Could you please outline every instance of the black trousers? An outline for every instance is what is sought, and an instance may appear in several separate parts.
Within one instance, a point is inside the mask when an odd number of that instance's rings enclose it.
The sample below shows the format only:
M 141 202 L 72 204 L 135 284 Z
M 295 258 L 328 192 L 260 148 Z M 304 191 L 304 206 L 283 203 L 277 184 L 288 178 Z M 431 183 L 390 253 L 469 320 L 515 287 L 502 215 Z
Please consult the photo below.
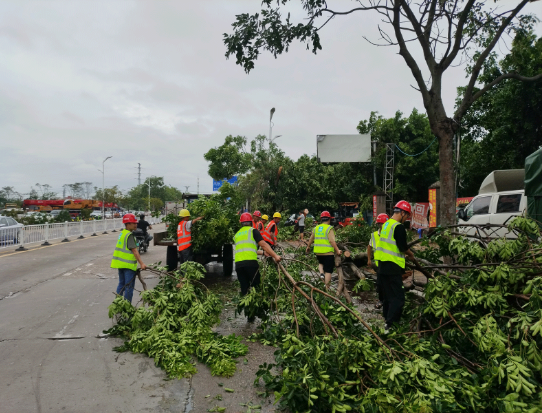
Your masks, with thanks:
M 237 277 L 240 283 L 241 289 L 241 297 L 247 294 L 250 287 L 257 287 L 260 283 L 260 275 L 258 266 L 252 266 L 248 267 L 244 267 L 236 269 Z
M 193 259 L 192 246 L 181 251 L 178 251 L 178 253 L 179 263 L 182 264 L 185 262 L 189 261 L 193 261 Z
M 395 322 L 399 322 L 401 317 L 403 308 L 405 303 L 405 294 L 402 280 L 402 276 L 397 274 L 395 275 L 383 274 L 381 272 L 378 276 L 380 283 L 380 288 L 383 298 L 383 315 L 388 326 L 390 326 Z

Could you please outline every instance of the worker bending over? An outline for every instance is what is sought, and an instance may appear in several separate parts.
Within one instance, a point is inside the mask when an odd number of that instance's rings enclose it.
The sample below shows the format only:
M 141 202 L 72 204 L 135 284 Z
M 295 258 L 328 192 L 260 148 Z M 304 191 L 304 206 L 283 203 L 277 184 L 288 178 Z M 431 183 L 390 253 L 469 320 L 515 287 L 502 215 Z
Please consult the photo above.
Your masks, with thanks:
M 178 244 L 178 255 L 179 263 L 182 264 L 188 261 L 193 261 L 192 242 L 191 233 L 192 225 L 199 220 L 203 219 L 203 217 L 199 217 L 192 220 L 190 220 L 190 212 L 186 209 L 182 209 L 179 213 L 179 217 L 182 218 L 178 225 L 177 232 Z
M 142 270 L 146 269 L 145 265 L 142 261 L 138 251 L 138 246 L 134 236 L 132 233 L 137 227 L 138 222 L 134 214 L 128 213 L 123 216 L 123 223 L 125 227 L 119 235 L 115 248 L 111 264 L 111 268 L 118 268 L 119 282 L 116 293 L 122 296 L 131 303 L 134 289 L 137 266 L 138 262 Z
M 383 297 L 380 285 L 380 279 L 378 274 L 379 262 L 379 252 L 377 251 L 378 243 L 380 237 L 380 233 L 383 225 L 389 218 L 388 214 L 382 213 L 377 216 L 376 222 L 377 226 L 377 231 L 371 234 L 371 237 L 369 245 L 367 249 L 368 262 L 367 264 L 370 268 L 372 265 L 372 258 L 374 253 L 374 260 L 375 268 L 377 276 L 376 287 L 379 301 L 374 307 L 378 309 L 382 308 L 383 302 Z
M 380 232 L 380 237 L 376 248 L 379 267 L 378 275 L 383 297 L 383 315 L 385 319 L 385 328 L 387 332 L 392 328 L 394 323 L 398 323 L 400 320 L 405 301 L 405 295 L 402 280 L 402 276 L 405 271 L 405 257 L 412 261 L 415 261 L 413 253 L 409 249 L 407 243 L 406 229 L 403 224 L 411 216 L 411 207 L 409 203 L 403 200 L 395 204 L 393 216 L 383 226 Z
M 253 214 L 252 216 L 253 218 L 253 228 L 258 230 L 260 233 L 263 232 L 264 228 L 265 228 L 263 223 L 261 220 L 262 215 L 261 215 L 260 211 L 256 210 Z
M 335 233 L 333 227 L 329 224 L 331 216 L 328 211 L 323 211 L 321 214 L 321 219 L 322 223 L 316 226 L 313 230 L 306 249 L 308 255 L 310 246 L 314 243 L 314 253 L 316 254 L 319 264 L 319 270 L 321 277 L 323 274 L 326 288 L 329 286 L 331 279 L 331 275 L 334 269 L 335 263 L 335 258 L 334 254 L 341 255 L 341 251 L 338 247 L 335 240 Z
M 235 249 L 235 268 L 241 288 L 241 296 L 247 295 L 250 287 L 255 287 L 259 285 L 260 281 L 259 266 L 257 257 L 258 251 L 258 245 L 270 256 L 278 263 L 281 259 L 264 240 L 258 229 L 253 228 L 253 223 L 251 213 L 243 213 L 240 218 L 241 228 L 234 237 Z

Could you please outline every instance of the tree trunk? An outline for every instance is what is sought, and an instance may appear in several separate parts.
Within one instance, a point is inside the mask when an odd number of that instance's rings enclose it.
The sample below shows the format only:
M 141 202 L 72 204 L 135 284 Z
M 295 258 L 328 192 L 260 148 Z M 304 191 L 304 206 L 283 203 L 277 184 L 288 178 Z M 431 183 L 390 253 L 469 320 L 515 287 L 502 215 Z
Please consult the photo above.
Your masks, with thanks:
M 454 179 L 453 144 L 454 131 L 452 119 L 448 118 L 438 123 L 437 130 L 435 131 L 439 141 L 439 158 L 440 180 L 440 199 L 439 224 L 443 226 L 448 225 L 452 225 L 456 223 L 456 199 Z

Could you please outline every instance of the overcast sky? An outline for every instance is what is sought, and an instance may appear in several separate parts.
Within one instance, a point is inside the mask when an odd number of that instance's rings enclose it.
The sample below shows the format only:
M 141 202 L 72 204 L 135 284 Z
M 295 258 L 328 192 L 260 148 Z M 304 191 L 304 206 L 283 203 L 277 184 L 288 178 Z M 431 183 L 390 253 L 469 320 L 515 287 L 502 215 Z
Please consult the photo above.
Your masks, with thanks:
M 379 15 L 363 13 L 337 18 L 326 26 L 321 33 L 323 50 L 315 56 L 299 44 L 277 59 L 265 53 L 256 63 L 256 68 L 248 75 L 232 60 L 226 60 L 222 34 L 229 31 L 236 14 L 259 11 L 260 1 L 239 0 L 113 1 L 43 1 L 3 0 L 0 4 L 0 187 L 9 185 L 26 194 L 35 183 L 50 184 L 61 195 L 63 184 L 86 181 L 102 187 L 102 175 L 98 170 L 107 156 L 113 157 L 105 163 L 105 186 L 119 185 L 124 191 L 137 184 L 137 163 L 142 163 L 142 179 L 150 175 L 163 176 L 167 184 L 195 192 L 199 175 L 200 192 L 212 191 L 212 184 L 203 155 L 209 148 L 221 145 L 226 135 L 244 135 L 249 139 L 269 132 L 269 110 L 275 106 L 273 135 L 283 135 L 275 141 L 292 158 L 316 152 L 316 134 L 356 133 L 356 125 L 374 110 L 391 117 L 398 109 L 408 115 L 414 107 L 423 111 L 421 97 L 410 85 L 414 83 L 408 68 L 394 47 L 374 47 L 363 36 L 375 41 L 379 39 L 375 24 Z M 445 75 L 444 98 L 448 111 L 452 110 L 457 87 L 465 82 L 463 68 L 455 68 Z M 542 2 L 536 2 L 525 10 L 541 16 Z M 352 1 L 335 1 L 345 10 Z M 516 1 L 503 1 L 511 6 Z

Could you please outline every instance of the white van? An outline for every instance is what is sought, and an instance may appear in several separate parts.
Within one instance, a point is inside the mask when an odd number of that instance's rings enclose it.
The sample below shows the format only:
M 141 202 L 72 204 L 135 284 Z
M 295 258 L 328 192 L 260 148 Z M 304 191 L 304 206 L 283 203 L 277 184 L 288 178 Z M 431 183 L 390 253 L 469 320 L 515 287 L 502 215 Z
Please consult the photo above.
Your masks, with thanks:
M 505 170 L 494 171 L 486 177 L 481 186 L 478 194 L 468 205 L 465 209 L 458 212 L 458 224 L 464 223 L 481 225 L 488 224 L 504 224 L 508 223 L 516 216 L 524 214 L 527 206 L 527 198 L 524 194 L 524 179 L 525 173 L 523 169 Z M 501 229 L 490 234 L 493 237 L 503 237 L 501 236 L 513 237 L 506 229 Z M 476 233 L 476 229 L 472 227 L 460 227 L 458 231 L 472 235 Z M 490 229 L 485 232 L 492 232 Z

